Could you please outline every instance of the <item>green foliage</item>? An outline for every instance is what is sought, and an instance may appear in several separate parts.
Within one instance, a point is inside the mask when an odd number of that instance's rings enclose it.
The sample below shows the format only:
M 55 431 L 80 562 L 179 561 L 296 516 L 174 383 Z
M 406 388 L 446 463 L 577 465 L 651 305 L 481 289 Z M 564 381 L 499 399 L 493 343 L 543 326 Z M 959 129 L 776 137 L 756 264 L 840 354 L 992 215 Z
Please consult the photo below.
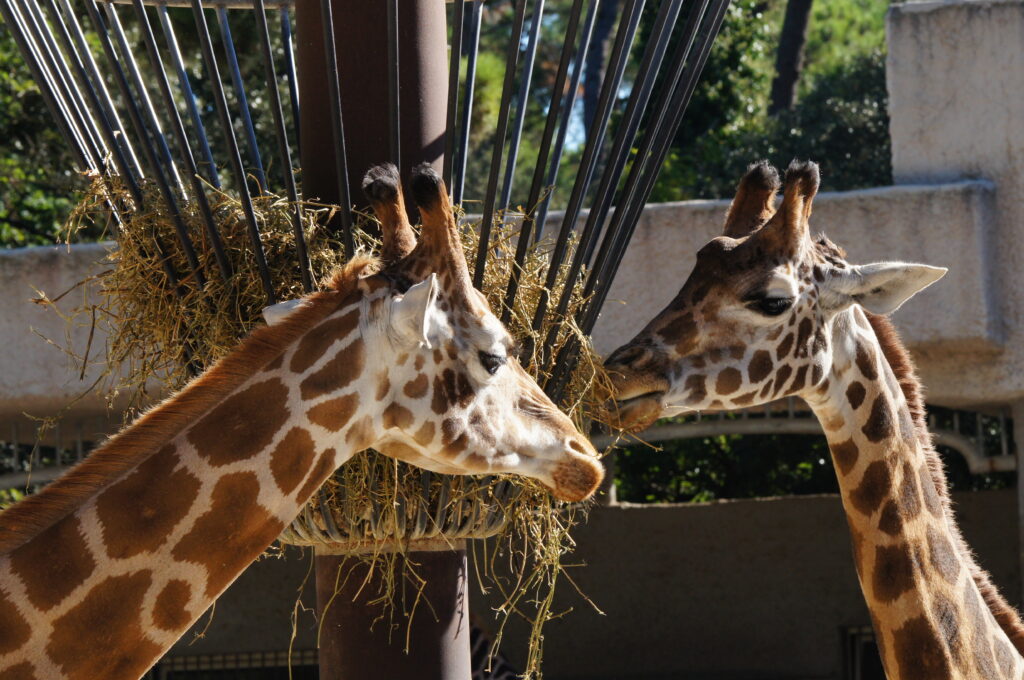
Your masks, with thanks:
M 0 248 L 53 243 L 72 204 L 78 180 L 74 173 L 70 154 L 60 135 L 54 127 L 42 97 L 19 53 L 9 32 L 0 23 L 0 150 Z
M 784 2 L 734 1 L 681 128 L 652 195 L 652 201 L 729 197 L 748 163 L 763 157 L 784 168 L 793 157 L 814 159 L 821 165 L 824 189 L 842 190 L 891 184 L 891 151 L 889 142 L 884 49 L 884 3 L 873 0 L 847 0 L 815 3 L 806 46 L 799 101 L 794 109 L 773 117 L 766 114 Z

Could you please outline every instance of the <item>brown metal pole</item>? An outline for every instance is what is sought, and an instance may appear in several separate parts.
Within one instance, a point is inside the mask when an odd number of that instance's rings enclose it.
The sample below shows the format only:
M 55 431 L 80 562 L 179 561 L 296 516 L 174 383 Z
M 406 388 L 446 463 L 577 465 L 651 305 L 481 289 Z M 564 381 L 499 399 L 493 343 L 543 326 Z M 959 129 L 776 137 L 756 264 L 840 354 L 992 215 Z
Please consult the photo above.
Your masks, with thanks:
M 319 651 L 320 679 L 325 680 L 402 679 L 431 680 L 469 680 L 471 674 L 466 554 L 464 550 L 414 553 L 408 558 L 415 563 L 415 573 L 426 581 L 423 598 L 411 612 L 411 620 L 405 616 L 416 600 L 416 586 L 401 579 L 401 563 L 395 569 L 396 600 L 392 618 L 381 605 L 367 604 L 378 594 L 379 570 L 364 587 L 368 567 L 362 564 L 344 563 L 344 557 L 317 555 L 316 566 L 318 608 L 323 619 Z M 407 625 L 409 650 L 405 653 Z M 335 596 L 335 587 L 340 583 L 339 592 Z
M 387 2 L 379 0 L 332 0 L 344 124 L 346 133 L 350 194 L 356 202 L 363 201 L 359 182 L 368 167 L 389 159 L 389 118 L 387 32 Z M 442 169 L 446 123 L 448 62 L 445 0 L 402 0 L 398 3 L 400 92 L 401 168 L 404 177 L 417 163 L 430 162 L 439 173 Z M 330 108 L 326 99 L 326 70 L 318 0 L 298 0 L 296 4 L 297 66 L 301 106 L 302 157 L 302 182 L 305 196 L 331 202 L 337 201 L 336 176 L 332 154 Z
M 414 552 L 410 556 L 418 574 L 427 581 L 423 599 L 411 622 L 409 654 L 404 653 L 406 620 L 397 616 L 398 630 L 390 630 L 387 620 L 377 620 L 383 609 L 367 604 L 383 575 L 378 571 L 357 599 L 356 594 L 366 575 L 365 567 L 358 566 L 335 595 L 338 568 L 352 568 L 335 555 L 316 556 L 318 606 L 323 621 L 320 642 L 320 676 L 322 680 L 350 680 L 408 678 L 428 680 L 468 680 L 471 673 L 465 550 L 438 552 Z M 357 204 L 363 202 L 360 180 L 369 166 L 389 159 L 389 64 L 387 45 L 387 1 L 332 0 L 350 195 Z M 430 162 L 439 173 L 442 169 L 446 121 L 447 67 L 446 10 L 444 0 L 402 0 L 398 3 L 401 172 L 405 176 L 418 163 Z M 305 198 L 337 203 L 338 196 L 329 102 L 319 0 L 296 0 L 297 67 L 301 107 L 302 185 Z M 401 564 L 393 576 L 401 584 Z

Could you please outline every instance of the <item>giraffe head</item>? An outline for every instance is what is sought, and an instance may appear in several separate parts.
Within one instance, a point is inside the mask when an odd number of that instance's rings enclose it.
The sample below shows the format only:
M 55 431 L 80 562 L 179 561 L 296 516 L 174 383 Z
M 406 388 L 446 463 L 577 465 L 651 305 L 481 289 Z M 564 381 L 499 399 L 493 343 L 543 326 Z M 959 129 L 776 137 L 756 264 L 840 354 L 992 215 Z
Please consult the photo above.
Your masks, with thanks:
M 343 371 L 353 373 L 358 362 L 360 389 L 323 407 L 327 421 L 342 411 L 356 409 L 349 400 L 359 399 L 363 425 L 355 436 L 357 448 L 375 448 L 388 455 L 436 472 L 455 474 L 517 473 L 540 480 L 561 500 L 579 501 L 594 493 L 604 474 L 593 446 L 555 406 L 515 359 L 515 343 L 490 309 L 483 295 L 473 288 L 446 190 L 439 176 L 429 166 L 417 168 L 412 180 L 413 194 L 422 216 L 422 234 L 418 243 L 406 217 L 400 181 L 394 166 L 377 166 L 368 173 L 363 185 L 383 225 L 383 270 L 359 280 L 360 302 L 348 312 L 343 308 L 323 323 L 359 327 L 363 345 L 357 358 L 349 351 Z M 299 363 L 316 362 L 316 356 L 298 357 Z
M 723 410 L 762 404 L 786 396 L 807 396 L 825 380 L 835 361 L 832 326 L 845 317 L 842 313 L 856 304 L 875 314 L 889 314 L 915 293 L 940 279 L 947 269 L 898 262 L 852 265 L 845 261 L 845 253 L 824 237 L 811 238 L 808 221 L 820 178 L 815 163 L 794 161 L 788 168 L 782 202 L 776 211 L 776 194 L 781 184 L 776 170 L 764 161 L 751 166 L 741 181 L 726 218 L 723 236 L 715 237 L 698 252 L 696 265 L 677 297 L 632 340 L 615 351 L 605 363 L 614 380 L 620 425 L 636 432 L 659 418 L 697 410 Z

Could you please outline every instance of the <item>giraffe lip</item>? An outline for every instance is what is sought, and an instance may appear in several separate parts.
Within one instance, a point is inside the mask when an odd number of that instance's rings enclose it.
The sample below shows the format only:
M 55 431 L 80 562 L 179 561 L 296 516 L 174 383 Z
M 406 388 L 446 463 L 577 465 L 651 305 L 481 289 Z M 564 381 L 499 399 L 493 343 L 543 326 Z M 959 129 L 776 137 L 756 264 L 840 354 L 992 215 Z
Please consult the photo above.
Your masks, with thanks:
M 619 408 L 628 407 L 628 406 L 648 400 L 655 400 L 660 403 L 666 394 L 665 390 L 656 390 L 635 395 L 622 399 L 614 399 L 615 403 Z

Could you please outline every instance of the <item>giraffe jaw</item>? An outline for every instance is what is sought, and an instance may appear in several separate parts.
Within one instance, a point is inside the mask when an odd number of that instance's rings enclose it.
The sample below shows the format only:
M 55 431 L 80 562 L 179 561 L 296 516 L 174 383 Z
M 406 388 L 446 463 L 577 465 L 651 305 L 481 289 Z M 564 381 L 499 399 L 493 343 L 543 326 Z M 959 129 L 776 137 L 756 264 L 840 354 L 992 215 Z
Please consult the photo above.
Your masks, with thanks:
M 645 429 L 660 417 L 665 409 L 663 403 L 666 392 L 662 391 L 655 391 L 642 394 L 625 399 L 617 399 L 610 410 L 618 428 L 628 433 L 635 433 Z

